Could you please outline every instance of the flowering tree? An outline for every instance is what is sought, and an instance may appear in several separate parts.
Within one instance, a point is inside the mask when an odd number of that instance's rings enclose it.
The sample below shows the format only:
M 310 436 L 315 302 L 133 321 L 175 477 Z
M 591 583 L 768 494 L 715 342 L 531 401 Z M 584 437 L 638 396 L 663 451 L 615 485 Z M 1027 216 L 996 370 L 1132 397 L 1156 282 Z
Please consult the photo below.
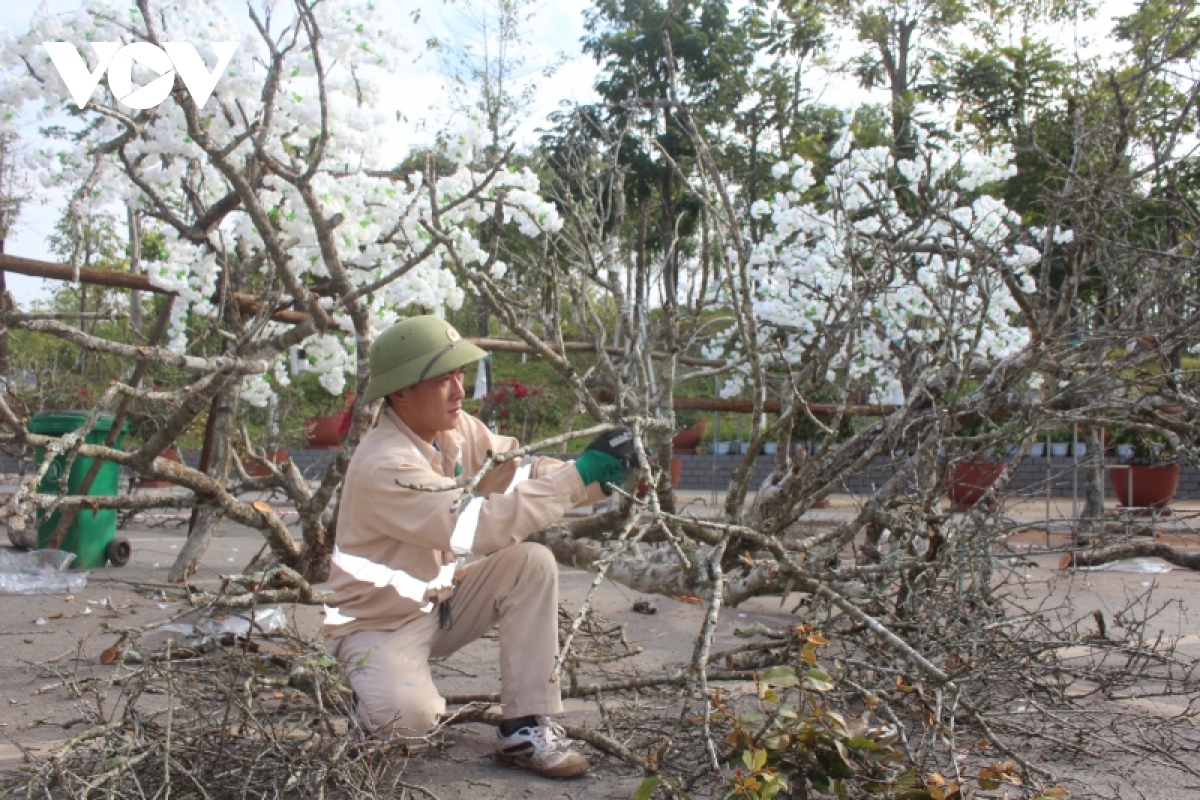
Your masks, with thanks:
M 330 505 L 350 454 L 370 419 L 370 410 L 359 407 L 345 449 L 313 492 L 290 466 L 272 477 L 301 509 L 304 542 L 296 542 L 275 515 L 240 502 L 228 491 L 227 476 L 236 463 L 231 410 L 239 401 L 262 406 L 271 395 L 271 382 L 287 385 L 285 352 L 301 342 L 325 389 L 340 395 L 349 375 L 361 393 L 367 374 L 367 343 L 404 310 L 415 306 L 433 311 L 461 305 L 464 294 L 454 270 L 502 274 L 504 266 L 482 246 L 474 231 L 483 220 L 534 237 L 559 225 L 554 208 L 538 198 L 534 174 L 475 158 L 484 133 L 475 125 L 447 135 L 438 149 L 406 163 L 386 138 L 386 112 L 380 108 L 387 76 L 396 69 L 404 46 L 383 24 L 373 3 L 310 4 L 300 0 L 288 12 L 248 7 L 252 33 L 239 30 L 223 3 L 139 4 L 134 13 L 97 1 L 65 15 L 39 15 L 26 35 L 3 43 L 5 70 L 0 88 L 7 108 L 36 108 L 45 117 L 68 113 L 79 133 L 58 157 L 38 160 L 42 181 L 71 189 L 70 215 L 77 225 L 107 204 L 131 203 L 164 238 L 167 258 L 148 265 L 150 282 L 174 297 L 163 341 L 142 349 L 87 336 L 56 321 L 12 318 L 12 325 L 64 338 L 87 349 L 122 354 L 134 361 L 187 368 L 195 377 L 188 387 L 166 395 L 147 394 L 130 381 L 117 382 L 109 394 L 175 406 L 164 425 L 133 454 L 83 448 L 83 455 L 104 455 L 148 477 L 171 479 L 205 497 L 209 505 L 171 575 L 181 579 L 190 569 L 223 514 L 263 529 L 279 561 L 321 573 Z M 212 95 L 201 105 L 179 80 L 169 99 L 154 108 L 137 110 L 114 95 L 112 79 L 77 108 L 42 43 L 60 41 L 76 45 L 95 73 L 103 51 L 87 42 L 174 42 L 202 30 L 207 40 L 236 44 Z M 208 475 L 156 459 L 188 424 L 205 412 L 223 416 L 216 426 Z M 29 434 L 11 410 L 4 410 L 5 424 L 22 443 L 62 446 Z M 196 340 L 197 331 L 217 327 L 223 335 L 218 354 Z M 303 312 L 289 325 L 271 321 L 280 308 Z M 256 295 L 252 313 L 239 312 L 238 297 Z M 28 502 L 30 484 L 10 513 Z
M 854 150 L 848 133 L 833 151 L 838 160 L 822 184 L 829 194 L 821 203 L 804 202 L 803 194 L 815 185 L 811 165 L 799 159 L 775 166 L 776 177 L 790 177 L 790 190 L 776 194 L 774 202 L 758 201 L 750 213 L 770 217 L 772 228 L 750 249 L 755 315 L 764 325 L 787 334 L 777 353 L 784 362 L 798 363 L 816 346 L 838 342 L 826 379 L 836 381 L 838 372 L 882 398 L 902 397 L 918 378 L 915 361 L 947 358 L 965 367 L 1012 355 L 1029 342 L 1014 293 L 1022 297 L 1035 289 L 1030 270 L 1043 257 L 1030 233 L 1021 231 L 1019 217 L 1001 201 L 978 190 L 1015 174 L 1010 152 L 987 154 L 953 151 L 926 139 L 912 159 L 896 159 L 886 146 Z M 1068 231 L 1056 237 L 1058 243 L 1071 240 Z

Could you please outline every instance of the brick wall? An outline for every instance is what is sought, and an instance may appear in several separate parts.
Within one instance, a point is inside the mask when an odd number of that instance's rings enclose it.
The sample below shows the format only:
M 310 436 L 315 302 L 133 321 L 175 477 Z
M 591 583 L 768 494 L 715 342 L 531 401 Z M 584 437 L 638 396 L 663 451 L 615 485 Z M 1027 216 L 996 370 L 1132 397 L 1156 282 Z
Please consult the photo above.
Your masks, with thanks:
M 1007 487 L 1007 494 L 1029 496 L 1044 495 L 1048 485 L 1053 496 L 1069 496 L 1073 494 L 1074 481 L 1078 480 L 1078 493 L 1082 496 L 1086 478 L 1082 467 L 1070 459 L 1040 459 L 1024 461 Z M 680 489 L 694 491 L 724 491 L 742 458 L 737 455 L 681 455 L 683 466 Z M 839 491 L 854 494 L 869 494 L 889 480 L 893 472 L 891 458 L 881 457 L 871 462 L 865 470 L 851 477 Z M 1184 463 L 1181 467 L 1177 498 L 1200 498 L 1200 472 L 1193 465 Z M 773 456 L 759 456 L 756 460 L 751 487 L 757 487 L 771 471 Z M 1107 480 L 1105 489 L 1107 497 L 1115 497 Z
M 1008 494 L 1029 496 L 1044 495 L 1048 485 L 1053 496 L 1071 496 L 1076 479 L 1081 497 L 1085 480 L 1083 471 L 1070 459 L 1039 459 L 1023 462 L 1009 485 Z M 725 491 L 742 457 L 738 455 L 685 455 L 677 456 L 683 461 L 680 489 L 690 491 Z M 877 458 L 862 472 L 854 476 L 838 491 L 856 494 L 869 494 L 888 480 L 892 473 L 892 464 L 889 458 Z M 329 450 L 292 449 L 289 454 L 303 475 L 311 479 L 319 479 L 338 452 Z M 1192 464 L 1182 464 L 1177 498 L 1200 498 L 1200 472 Z M 29 460 L 22 462 L 9 451 L 0 451 L 0 474 L 17 474 L 31 471 L 33 466 Z M 769 475 L 774 456 L 760 456 L 756 459 L 751 488 L 757 487 Z M 195 467 L 198 460 L 198 453 L 184 453 L 184 461 Z M 1106 496 L 1114 497 L 1111 486 L 1106 482 Z

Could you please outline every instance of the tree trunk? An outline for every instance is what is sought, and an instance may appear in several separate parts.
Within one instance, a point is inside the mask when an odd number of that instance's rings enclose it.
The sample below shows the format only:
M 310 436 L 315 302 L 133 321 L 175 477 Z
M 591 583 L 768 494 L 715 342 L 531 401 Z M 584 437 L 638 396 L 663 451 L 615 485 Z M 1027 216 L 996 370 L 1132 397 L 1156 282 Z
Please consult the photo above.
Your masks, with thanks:
M 212 438 L 208 474 L 222 486 L 227 484 L 231 461 L 231 448 L 236 406 L 240 395 L 241 381 L 235 379 L 228 382 L 217 395 L 214 409 L 216 416 L 212 428 Z M 197 512 L 194 525 L 168 576 L 170 582 L 182 582 L 196 572 L 201 558 L 223 517 L 223 512 L 218 508 L 200 508 Z
M 1083 430 L 1084 434 L 1083 438 L 1087 448 L 1087 457 L 1084 463 L 1085 479 L 1085 503 L 1081 518 L 1081 531 L 1094 532 L 1102 531 L 1104 526 L 1104 474 L 1103 445 L 1101 432 L 1093 426 L 1086 426 Z
M 0 391 L 7 391 L 9 378 L 8 347 L 7 329 L 0 329 Z M 4 271 L 0 269 L 0 309 L 8 311 L 8 298 Z M 4 239 L 0 237 L 0 255 L 4 252 Z

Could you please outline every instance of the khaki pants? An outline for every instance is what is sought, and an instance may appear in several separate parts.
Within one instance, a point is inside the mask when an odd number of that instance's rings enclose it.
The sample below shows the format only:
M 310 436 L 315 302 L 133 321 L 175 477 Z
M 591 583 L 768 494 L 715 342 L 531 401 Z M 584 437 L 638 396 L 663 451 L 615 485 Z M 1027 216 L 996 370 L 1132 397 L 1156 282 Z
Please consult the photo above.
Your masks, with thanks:
M 493 554 L 468 567 L 452 599 L 453 623 L 449 630 L 439 629 L 437 609 L 393 631 L 360 631 L 327 641 L 328 652 L 339 660 L 358 699 L 358 714 L 364 725 L 374 730 L 385 728 L 419 737 L 431 731 L 446 705 L 433 683 L 428 659 L 446 656 L 475 640 L 499 623 L 501 674 L 501 698 L 504 718 L 561 713 L 562 707 L 559 683 L 550 681 L 557 652 L 557 565 L 551 552 L 539 544 L 523 542 Z

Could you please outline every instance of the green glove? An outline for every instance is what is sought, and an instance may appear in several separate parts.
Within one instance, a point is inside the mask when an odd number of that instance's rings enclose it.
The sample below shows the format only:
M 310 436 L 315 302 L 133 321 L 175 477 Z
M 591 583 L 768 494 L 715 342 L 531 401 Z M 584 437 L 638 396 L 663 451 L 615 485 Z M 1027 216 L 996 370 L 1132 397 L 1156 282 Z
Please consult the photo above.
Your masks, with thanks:
M 586 450 L 573 462 L 584 484 L 587 485 L 599 481 L 606 496 L 612 493 L 610 484 L 619 483 L 623 480 L 625 469 L 623 462 L 613 456 L 599 450 Z

